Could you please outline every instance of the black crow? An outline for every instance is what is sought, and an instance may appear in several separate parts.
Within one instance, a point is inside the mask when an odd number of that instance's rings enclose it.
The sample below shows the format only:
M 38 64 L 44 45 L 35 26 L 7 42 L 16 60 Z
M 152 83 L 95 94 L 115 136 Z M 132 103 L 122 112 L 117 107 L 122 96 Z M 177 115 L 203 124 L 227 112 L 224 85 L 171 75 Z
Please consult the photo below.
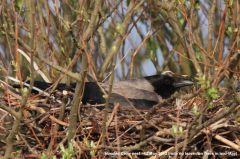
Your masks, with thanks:
M 112 92 L 110 100 L 110 108 L 114 108 L 113 107 L 114 102 L 118 103 L 124 107 L 132 110 L 132 106 L 129 103 L 125 98 L 125 97 L 138 109 L 150 109 L 154 105 L 160 103 L 162 99 L 166 99 L 168 98 L 182 87 L 186 86 L 190 86 L 196 84 L 192 81 L 181 77 L 165 75 L 152 75 L 154 76 L 149 76 L 141 78 L 135 79 L 116 82 L 113 83 Z M 83 104 L 88 103 L 92 105 L 98 104 L 102 104 L 106 103 L 106 99 L 104 98 L 104 94 L 99 87 L 96 82 L 86 82 L 84 92 L 82 99 Z M 34 81 L 34 86 L 43 90 L 47 89 L 47 88 L 53 84 L 51 83 L 42 82 L 38 81 Z M 109 84 L 105 83 L 99 83 L 102 87 L 107 93 L 109 90 Z M 65 84 L 59 84 L 56 89 L 60 91 L 65 90 Z M 76 83 L 72 83 L 70 90 L 74 91 L 75 86 L 76 88 Z M 12 85 L 16 88 L 20 85 Z M 105 107 L 100 107 L 103 108 Z

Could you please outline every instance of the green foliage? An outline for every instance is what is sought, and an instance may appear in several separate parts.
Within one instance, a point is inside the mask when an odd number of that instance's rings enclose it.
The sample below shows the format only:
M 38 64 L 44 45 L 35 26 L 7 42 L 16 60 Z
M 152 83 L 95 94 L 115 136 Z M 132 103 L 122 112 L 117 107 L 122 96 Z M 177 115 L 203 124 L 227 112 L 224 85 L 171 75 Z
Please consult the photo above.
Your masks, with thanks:
M 48 157 L 43 153 L 45 152 L 43 152 L 41 157 L 39 158 L 44 159 L 48 159 Z
M 5 28 L 9 28 L 7 27 L 9 26 L 7 22 L 5 23 L 7 24 L 3 24 L 4 29 Z
M 208 81 L 206 81 L 206 77 L 204 74 L 201 78 L 199 74 L 198 73 L 198 77 L 195 78 L 200 82 L 196 82 L 199 84 L 201 84 L 201 88 L 204 89 L 206 89 L 210 87 L 210 82 Z
M 60 48 L 63 53 L 65 52 L 64 48 L 61 46 Z
M 3 27 L 6 28 L 7 28 L 8 25 L 3 24 Z M 7 33 L 3 30 L 0 31 L 4 34 L 5 34 Z M 7 23 L 6 22 L 6 24 L 7 24 Z
M 210 86 L 210 81 L 206 80 L 206 76 L 204 74 L 201 78 L 199 74 L 198 74 L 199 77 L 195 78 L 199 81 L 198 84 L 201 84 L 201 88 L 205 90 L 205 94 L 203 96 L 204 98 L 209 99 L 210 96 L 212 98 L 215 99 L 218 97 L 217 93 L 217 91 L 218 93 L 217 88 L 212 87 L 211 89 Z M 208 106 L 211 107 L 213 104 L 213 102 L 210 102 Z
M 22 5 L 22 1 L 24 0 L 15 0 L 14 3 L 15 11 L 18 12 L 19 12 Z
M 28 80 L 31 80 L 31 73 L 29 77 L 28 75 L 26 79 Z
M 146 40 L 146 42 L 147 46 L 150 51 L 150 55 L 146 54 L 145 58 L 148 59 L 149 59 L 149 55 L 150 56 L 155 60 L 153 61 L 157 61 L 156 52 L 158 44 L 154 39 L 152 35 L 150 38 Z
M 26 95 L 28 90 L 25 86 L 24 88 L 21 89 L 21 93 L 24 95 Z
M 13 1 L 14 3 L 14 7 L 16 12 L 20 12 L 20 13 L 23 17 L 25 14 L 25 8 L 23 8 L 22 3 L 23 5 L 23 0 L 17 0 Z M 22 9 L 21 11 L 19 10 Z
M 76 154 L 74 149 L 72 143 L 69 143 L 69 145 L 67 149 L 66 150 L 61 142 L 60 147 L 60 148 L 63 153 L 62 154 L 62 158 L 65 159 L 70 159 Z
M 117 25 L 115 29 L 118 31 L 116 32 L 114 32 L 114 38 L 116 36 L 118 32 L 121 33 L 122 33 L 122 31 L 121 24 L 119 23 L 117 23 Z
M 68 31 L 68 25 L 67 27 L 68 23 L 67 22 L 67 26 L 66 24 L 63 24 L 65 30 Z
M 199 4 L 198 2 L 195 6 L 195 7 L 198 11 L 199 9 L 200 11 Z
M 150 52 L 150 56 L 154 58 L 154 62 L 155 61 L 157 60 L 156 55 L 156 54 L 151 48 Z
M 182 26 L 183 24 L 185 19 L 183 18 L 185 17 L 181 17 L 179 20 L 179 22 Z
M 41 157 L 39 158 L 44 159 L 48 159 L 49 157 L 49 155 L 46 156 L 44 153 L 45 152 L 43 152 Z M 55 159 L 56 159 L 56 156 L 55 155 L 50 158 Z
M 218 97 L 217 93 L 217 89 L 213 87 L 213 88 L 208 89 L 207 92 L 213 99 L 216 99 Z
M 95 148 L 96 147 L 93 141 L 91 141 L 90 144 L 90 148 Z M 90 152 L 91 157 L 95 157 L 95 150 L 93 150 L 91 151 Z
M 199 109 L 198 111 L 197 105 L 193 105 L 195 106 L 190 110 L 196 115 L 200 114 L 199 113 Z
M 229 7 L 233 5 L 234 0 L 230 0 L 228 6 L 226 7 Z M 226 2 L 223 2 L 223 4 L 226 4 Z
M 198 46 L 194 43 L 192 46 L 194 50 L 196 59 L 198 60 L 196 61 L 201 61 L 202 59 L 201 60 L 202 56 L 201 58 L 201 52 Z
M 14 68 L 14 71 L 18 72 L 16 71 L 18 71 L 18 67 L 17 62 L 12 61 L 11 64 Z
M 91 148 L 95 148 L 96 146 L 92 140 L 90 143 L 85 139 L 85 143 L 87 147 Z M 91 157 L 95 157 L 95 154 L 96 150 L 91 150 L 90 153 Z
M 176 0 L 175 5 L 181 4 L 181 1 L 180 0 Z M 185 4 L 185 0 L 182 0 L 182 3 Z
M 113 51 L 116 51 L 116 46 L 114 44 L 113 49 Z
M 212 100 L 210 103 L 209 101 L 208 107 L 211 108 L 213 104 Z
M 227 28 L 229 29 L 225 32 L 230 36 L 232 32 L 232 28 L 230 27 Z
M 199 52 L 195 52 L 195 56 L 197 60 L 197 61 L 201 61 L 201 53 Z
M 177 129 L 177 125 L 172 125 L 172 128 L 171 133 L 176 134 L 177 133 Z M 183 130 L 182 126 L 179 126 L 178 129 L 179 127 L 178 132 L 178 134 L 181 135 L 183 134 Z
M 225 32 L 230 36 L 232 33 L 232 28 L 230 27 L 227 28 L 229 29 Z M 238 32 L 238 28 L 235 28 L 233 32 L 236 32 L 234 33 Z
M 117 26 L 116 28 L 121 34 L 122 32 L 121 24 L 119 23 L 117 23 Z

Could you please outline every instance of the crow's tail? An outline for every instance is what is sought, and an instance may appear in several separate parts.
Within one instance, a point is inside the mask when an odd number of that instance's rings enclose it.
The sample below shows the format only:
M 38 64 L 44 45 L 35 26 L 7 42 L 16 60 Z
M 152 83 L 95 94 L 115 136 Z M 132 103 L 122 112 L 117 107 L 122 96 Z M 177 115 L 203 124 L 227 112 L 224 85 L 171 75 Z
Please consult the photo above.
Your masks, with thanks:
M 54 83 L 49 83 L 38 81 L 34 81 L 34 87 L 38 88 L 44 91 L 45 90 L 54 85 L 52 84 Z M 60 91 L 62 91 L 66 89 L 66 84 L 61 83 L 59 84 L 58 85 L 56 89 Z M 73 83 L 72 85 L 71 83 L 70 90 L 74 92 L 74 90 L 72 90 L 76 87 L 76 83 Z M 12 87 L 16 88 L 20 88 L 20 85 L 18 84 L 13 84 Z M 31 81 L 27 81 L 25 85 L 23 86 L 28 87 L 28 86 L 30 82 Z

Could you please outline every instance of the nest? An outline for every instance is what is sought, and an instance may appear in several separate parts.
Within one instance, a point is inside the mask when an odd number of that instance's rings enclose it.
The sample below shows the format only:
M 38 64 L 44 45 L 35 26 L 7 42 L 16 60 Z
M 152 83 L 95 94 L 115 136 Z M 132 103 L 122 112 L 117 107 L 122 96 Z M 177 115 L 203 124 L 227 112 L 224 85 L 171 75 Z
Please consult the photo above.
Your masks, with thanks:
M 69 126 L 71 126 L 69 119 L 72 103 L 73 94 L 68 94 L 67 97 L 66 105 L 56 102 L 56 100 L 64 100 L 63 94 L 58 92 L 54 94 L 55 98 L 54 100 L 43 95 L 31 95 L 23 111 L 21 122 L 18 133 L 15 137 L 13 145 L 12 155 L 27 158 L 32 158 L 46 156 L 50 155 L 59 158 L 64 156 L 69 149 L 69 156 L 80 158 L 89 158 L 93 157 L 100 158 L 117 158 L 119 154 L 123 158 L 130 158 L 134 157 L 141 158 L 152 158 L 163 157 L 166 155 L 176 155 L 184 157 L 202 158 L 204 156 L 220 158 L 220 156 L 238 158 L 240 147 L 239 137 L 240 132 L 238 128 L 239 123 L 238 112 L 236 112 L 224 117 L 210 125 L 202 129 L 191 138 L 190 138 L 192 131 L 197 130 L 199 125 L 214 118 L 216 116 L 224 112 L 229 106 L 222 103 L 223 102 L 214 103 L 211 108 L 207 108 L 205 112 L 199 115 L 194 109 L 200 110 L 203 101 L 201 98 L 195 97 L 191 99 L 177 101 L 173 99 L 171 103 L 162 105 L 157 111 L 147 116 L 147 111 L 140 110 L 139 112 L 125 110 L 116 103 L 116 109 L 107 111 L 106 134 L 103 133 L 105 108 L 100 111 L 95 106 L 87 105 L 80 105 L 77 120 L 77 125 L 74 138 L 69 146 L 68 141 Z M 0 136 L 0 152 L 2 156 L 7 148 L 6 140 L 16 119 L 6 110 L 0 109 L 1 117 Z M 20 109 L 22 95 L 10 92 L 0 97 L 0 102 L 16 111 Z M 180 149 L 176 147 L 183 143 Z

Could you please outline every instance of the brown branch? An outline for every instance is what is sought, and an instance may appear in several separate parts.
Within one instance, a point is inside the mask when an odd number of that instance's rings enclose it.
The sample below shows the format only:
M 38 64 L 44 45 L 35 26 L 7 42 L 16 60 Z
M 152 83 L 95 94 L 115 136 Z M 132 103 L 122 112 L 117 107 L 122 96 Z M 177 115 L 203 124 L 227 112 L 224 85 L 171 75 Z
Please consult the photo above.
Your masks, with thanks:
M 122 41 L 122 36 L 120 35 L 125 35 L 128 27 L 131 22 L 131 17 L 134 11 L 144 2 L 143 0 L 137 4 L 136 5 L 137 1 L 136 0 L 132 0 L 129 5 L 125 15 L 126 15 L 122 24 L 121 23 L 121 27 L 122 33 L 117 35 L 109 51 L 108 55 L 100 69 L 99 69 L 97 77 L 98 79 L 102 79 L 103 75 L 106 70 L 108 66 L 111 62 L 113 57 L 118 51 L 121 45 Z
M 108 111 L 109 107 L 110 99 L 112 93 L 112 89 L 114 78 L 114 74 L 115 76 L 114 72 L 116 63 L 117 55 L 115 55 L 115 56 L 112 63 L 112 74 L 110 80 L 109 87 L 109 91 L 106 102 L 104 114 L 103 124 L 102 139 L 102 144 L 104 147 L 106 143 L 105 142 L 106 133 L 107 129 L 106 131 L 107 127 L 106 128 L 107 120 Z
M 27 19 L 29 23 L 29 26 L 28 26 L 31 33 L 31 41 L 30 45 L 31 51 L 31 66 L 30 71 L 32 75 L 31 77 L 30 84 L 29 88 L 27 92 L 23 97 L 19 111 L 17 113 L 16 119 L 11 131 L 6 140 L 7 146 L 5 153 L 4 158 L 9 158 L 11 154 L 13 146 L 13 141 L 16 134 L 17 133 L 20 126 L 20 121 L 22 116 L 23 110 L 27 102 L 27 100 L 31 92 L 33 86 L 34 80 L 34 76 L 33 57 L 33 53 L 35 42 L 35 5 L 35 1 L 27 0 L 26 1 L 26 6 L 29 16 L 29 18 Z
M 84 30 L 83 41 L 83 45 L 82 62 L 80 74 L 78 76 L 79 80 L 77 83 L 73 99 L 73 105 L 70 114 L 70 124 L 69 129 L 68 142 L 72 142 L 71 141 L 74 137 L 76 131 L 77 119 L 78 108 L 81 103 L 80 102 L 83 94 L 84 88 L 84 81 L 87 71 L 89 63 L 89 60 L 87 52 L 87 39 L 94 27 L 95 21 L 96 20 L 99 8 L 100 5 L 101 7 L 101 0 L 96 0 L 92 15 L 91 16 L 90 22 L 85 32 Z
M 166 11 L 169 17 L 168 23 L 169 21 L 169 23 L 172 27 L 184 49 L 184 50 L 189 56 L 193 61 L 191 61 L 197 73 L 198 71 L 202 76 L 202 72 L 201 68 L 197 62 L 196 57 L 194 55 L 193 51 L 192 51 L 188 42 L 186 38 L 182 32 L 180 27 L 178 23 L 178 21 L 176 15 L 173 10 L 173 8 L 170 4 L 166 3 L 162 3 L 157 0 L 154 0 L 154 3 L 157 7 L 162 8 Z

